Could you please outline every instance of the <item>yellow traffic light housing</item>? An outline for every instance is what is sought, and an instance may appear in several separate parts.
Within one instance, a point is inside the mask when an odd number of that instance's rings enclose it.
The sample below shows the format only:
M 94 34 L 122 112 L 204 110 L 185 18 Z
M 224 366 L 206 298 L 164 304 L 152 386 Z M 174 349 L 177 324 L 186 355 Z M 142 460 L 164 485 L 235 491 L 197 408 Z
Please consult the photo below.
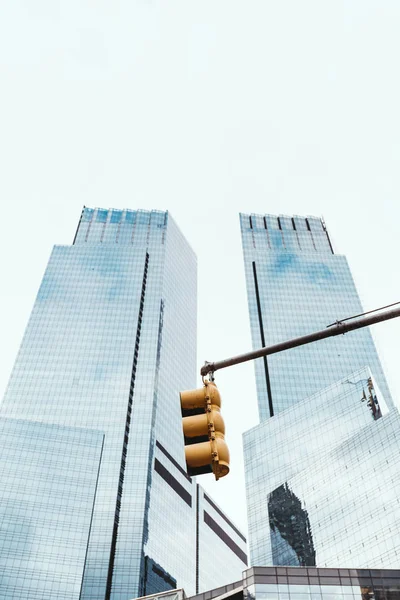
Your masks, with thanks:
M 193 476 L 213 472 L 216 480 L 229 474 L 229 451 L 224 438 L 225 430 L 224 422 L 220 412 L 221 397 L 216 385 L 213 381 L 204 380 L 204 385 L 201 389 L 184 391 L 180 393 L 183 430 L 185 441 L 185 454 L 189 476 Z

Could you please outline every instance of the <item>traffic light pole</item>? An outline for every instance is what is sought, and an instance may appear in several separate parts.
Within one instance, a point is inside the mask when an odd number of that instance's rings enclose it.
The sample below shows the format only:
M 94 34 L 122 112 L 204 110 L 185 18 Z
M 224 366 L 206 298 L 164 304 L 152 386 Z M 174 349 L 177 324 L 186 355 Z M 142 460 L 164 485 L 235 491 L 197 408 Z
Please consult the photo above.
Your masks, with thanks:
M 342 321 L 338 321 L 325 329 L 306 335 L 288 340 L 268 347 L 264 347 L 257 350 L 236 356 L 225 360 L 213 362 L 206 362 L 199 372 L 203 377 L 218 370 L 262 357 L 274 354 L 288 349 L 297 347 L 308 344 L 312 342 L 336 336 L 380 322 L 395 318 L 400 316 L 400 308 L 396 308 L 383 313 Z

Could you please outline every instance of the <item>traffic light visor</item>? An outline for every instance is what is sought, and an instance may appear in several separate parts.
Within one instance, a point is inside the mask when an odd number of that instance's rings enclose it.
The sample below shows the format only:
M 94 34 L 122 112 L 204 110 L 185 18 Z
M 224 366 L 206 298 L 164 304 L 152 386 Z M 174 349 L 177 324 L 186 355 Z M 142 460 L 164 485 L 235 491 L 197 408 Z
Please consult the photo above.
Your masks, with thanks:
M 204 411 L 206 400 L 206 396 L 209 396 L 210 404 L 221 407 L 221 399 L 220 394 L 215 384 L 211 383 L 199 389 L 180 392 L 181 407 L 183 416 L 187 416 L 183 413 L 187 411 L 193 411 L 201 408 L 203 413 Z M 192 412 L 188 414 L 193 414 Z
M 210 443 L 209 441 L 191 445 L 185 447 L 185 455 L 187 464 L 189 469 L 194 471 L 207 465 L 211 465 L 209 472 L 212 471 L 217 479 L 226 475 L 229 473 L 229 450 L 224 439 L 217 436 L 214 441 L 215 445 Z M 215 452 L 217 452 L 217 456 L 215 456 Z

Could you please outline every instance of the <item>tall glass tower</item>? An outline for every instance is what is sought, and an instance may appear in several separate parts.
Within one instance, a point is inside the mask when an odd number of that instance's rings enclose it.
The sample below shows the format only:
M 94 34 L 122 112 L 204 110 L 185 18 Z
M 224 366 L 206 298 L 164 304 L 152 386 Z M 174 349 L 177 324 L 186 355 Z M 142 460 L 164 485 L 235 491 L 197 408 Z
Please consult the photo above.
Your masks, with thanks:
M 358 314 L 363 311 L 346 258 L 334 253 L 327 230 L 321 219 L 314 218 L 240 214 L 240 218 L 252 339 L 254 348 L 272 344 L 319 330 L 338 320 Z M 369 329 L 364 328 L 344 336 L 335 337 L 255 361 L 257 391 L 260 422 L 277 414 L 301 400 L 328 386 L 348 374 L 366 365 L 370 367 L 388 404 L 392 405 L 390 393 Z
M 15 427 L 21 419 L 25 437 L 43 440 L 32 448 L 45 473 L 46 457 L 50 458 L 57 448 L 46 440 L 53 427 L 59 427 L 67 452 L 60 450 L 58 477 L 48 480 L 45 500 L 32 474 L 31 490 L 27 496 L 17 473 L 8 490 L 5 518 L 17 528 L 29 512 L 31 552 L 21 553 L 29 537 L 20 534 L 7 546 L 0 533 L 0 556 L 8 556 L 10 591 L 17 578 L 30 580 L 33 559 L 42 553 L 42 563 L 46 563 L 46 548 L 60 549 L 43 520 L 37 530 L 35 518 L 47 511 L 60 526 L 78 505 L 82 514 L 80 528 L 71 530 L 70 551 L 75 557 L 75 563 L 62 562 L 62 552 L 59 557 L 65 581 L 75 580 L 74 595 L 57 576 L 47 590 L 40 578 L 18 596 L 12 592 L 4 598 L 26 598 L 28 588 L 35 598 L 68 598 L 124 600 L 181 586 L 194 593 L 214 586 L 216 571 L 222 584 L 239 577 L 246 564 L 246 539 L 186 472 L 178 391 L 195 387 L 196 357 L 196 257 L 168 212 L 94 209 L 84 208 L 72 246 L 54 246 L 0 410 L 5 429 Z M 209 569 L 206 542 L 218 549 L 213 569 Z M 53 501 L 57 496 L 52 480 L 66 503 L 64 512 Z M 17 491 L 20 514 L 13 503 Z M 68 545 L 66 528 L 63 547 Z M 18 463 L 18 446 L 13 457 Z M 74 475 L 66 478 L 69 468 Z
M 392 401 L 385 377 L 369 329 L 361 330 L 286 351 L 255 362 L 260 424 L 244 434 L 244 450 L 251 564 L 335 567 L 397 566 L 400 554 L 400 522 L 398 450 L 400 446 L 400 416 Z M 255 349 L 325 328 L 335 321 L 362 313 L 362 307 L 345 257 L 334 253 L 325 225 L 320 219 L 312 218 L 240 214 L 252 339 Z

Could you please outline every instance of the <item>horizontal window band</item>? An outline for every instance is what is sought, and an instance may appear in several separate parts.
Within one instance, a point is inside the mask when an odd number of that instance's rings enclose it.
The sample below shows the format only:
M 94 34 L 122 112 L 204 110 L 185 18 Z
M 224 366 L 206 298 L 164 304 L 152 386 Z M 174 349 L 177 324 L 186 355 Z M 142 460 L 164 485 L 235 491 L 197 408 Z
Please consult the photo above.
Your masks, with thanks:
M 244 542 L 247 543 L 247 541 L 245 537 L 233 524 L 228 518 L 219 508 L 206 494 L 207 493 L 203 493 L 204 497 L 204 498 L 214 509 L 227 523 Z
M 181 466 L 164 447 L 157 439 L 156 441 L 156 445 L 160 450 L 170 461 L 190 483 L 192 483 L 192 479 L 188 474 Z
M 155 459 L 154 468 L 155 470 L 168 484 L 191 508 L 192 505 L 192 499 L 191 495 L 169 472 L 157 459 Z
M 238 557 L 247 567 L 247 556 L 245 552 L 240 548 L 212 518 L 206 511 L 202 511 L 204 512 L 204 521 L 220 538 Z

